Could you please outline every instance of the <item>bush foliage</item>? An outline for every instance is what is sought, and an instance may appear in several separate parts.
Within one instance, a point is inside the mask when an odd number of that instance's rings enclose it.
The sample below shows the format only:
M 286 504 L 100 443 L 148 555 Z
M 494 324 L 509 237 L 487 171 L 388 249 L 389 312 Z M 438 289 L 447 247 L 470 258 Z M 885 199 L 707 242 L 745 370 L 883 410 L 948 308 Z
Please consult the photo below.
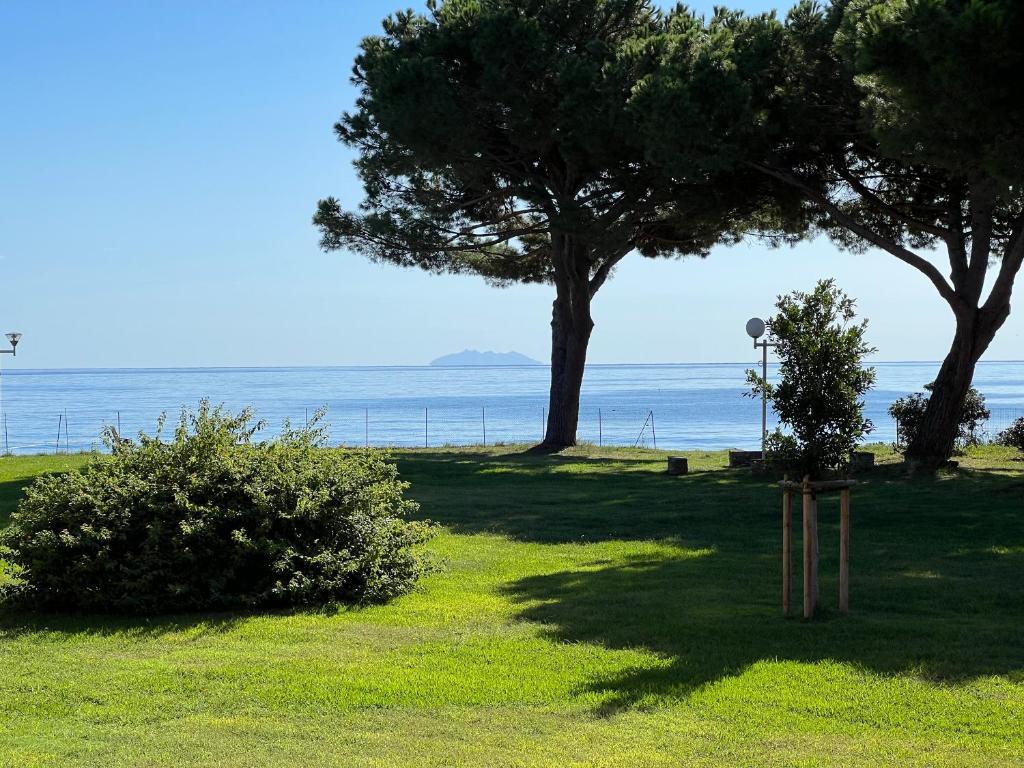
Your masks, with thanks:
M 163 418 L 155 436 L 140 435 L 138 441 L 124 440 L 111 429 L 105 437 L 113 455 L 96 458 L 80 471 L 40 477 L 31 485 L 0 542 L 9 572 L 17 577 L 0 586 L 0 593 L 8 602 L 36 609 L 142 613 L 383 601 L 410 590 L 429 564 L 420 548 L 432 531 L 430 524 L 406 520 L 417 506 L 402 496 L 407 485 L 399 480 L 396 466 L 378 452 L 323 449 L 319 416 L 310 427 L 296 430 L 287 425 L 280 438 L 258 443 L 252 439 L 258 429 L 249 410 L 232 416 L 204 401 L 196 412 L 184 412 L 171 440 L 162 440 Z
M 997 437 L 997 442 L 1002 445 L 1013 447 L 1024 453 L 1024 417 L 1020 417 L 1013 422 L 1008 428 L 1000 432 Z
M 765 395 L 789 433 L 778 430 L 770 436 L 766 447 L 769 455 L 815 478 L 828 469 L 842 469 L 846 467 L 859 440 L 873 429 L 873 424 L 863 416 L 863 395 L 874 385 L 875 371 L 862 365 L 863 358 L 875 350 L 864 341 L 867 321 L 855 322 L 854 302 L 830 280 L 822 280 L 811 293 L 795 292 L 779 297 L 776 306 L 779 312 L 766 323 L 775 341 L 779 362 L 780 383 L 772 384 L 752 370 L 747 371 L 752 396 Z
M 959 422 L 955 446 L 956 452 L 961 453 L 968 448 L 981 443 L 981 426 L 991 415 L 986 406 L 984 396 L 976 389 L 971 387 L 966 395 Z M 913 442 L 923 418 L 928 402 L 928 396 L 921 392 L 916 392 L 899 399 L 890 405 L 888 412 L 898 425 L 898 434 L 897 447 L 903 449 Z M 934 387 L 931 383 L 924 387 L 930 392 Z

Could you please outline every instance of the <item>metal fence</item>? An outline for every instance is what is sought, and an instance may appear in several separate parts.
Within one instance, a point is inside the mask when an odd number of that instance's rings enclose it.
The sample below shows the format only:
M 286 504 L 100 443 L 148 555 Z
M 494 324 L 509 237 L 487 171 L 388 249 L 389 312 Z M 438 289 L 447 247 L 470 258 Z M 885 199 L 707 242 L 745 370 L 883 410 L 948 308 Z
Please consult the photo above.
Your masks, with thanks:
M 324 421 L 328 445 L 402 448 L 537 443 L 543 438 L 547 415 L 545 407 L 466 405 L 448 403 L 440 406 L 376 406 L 332 408 Z M 578 441 L 597 445 L 675 449 L 717 449 L 759 446 L 761 421 L 742 409 L 717 409 L 697 414 L 667 407 L 660 409 L 638 406 L 581 407 L 578 431 Z M 91 409 L 74 412 L 67 409 L 30 413 L 16 412 L 0 414 L 1 446 L 4 453 L 24 454 L 104 450 L 100 434 L 105 426 L 114 426 L 123 437 L 134 437 L 141 431 L 154 434 L 157 415 L 139 408 L 120 410 Z M 995 408 L 976 436 L 982 442 L 993 442 L 999 433 L 1024 416 L 1024 408 Z M 268 414 L 268 426 L 259 436 L 272 437 L 278 433 L 286 420 L 297 427 L 311 420 L 317 408 L 309 407 L 298 412 Z M 886 414 L 868 414 L 876 424 L 868 442 L 897 443 L 900 427 Z M 166 429 L 170 434 L 176 421 L 176 414 L 170 412 Z
M 993 443 L 998 441 L 1000 433 L 1009 428 L 1015 421 L 1024 418 L 1024 409 L 1018 408 L 996 408 L 990 409 L 990 417 L 979 425 L 976 429 L 971 432 L 970 442 L 977 444 Z M 891 442 L 902 447 L 906 441 L 905 431 L 898 420 L 893 420 L 895 431 L 895 439 Z
M 991 416 L 985 423 L 982 428 L 981 438 L 986 441 L 992 441 L 996 439 L 999 433 L 1007 429 L 1015 422 L 1019 419 L 1024 418 L 1024 409 L 1020 408 L 997 408 L 991 410 Z
M 473 445 L 525 444 L 539 442 L 544 436 L 547 415 L 546 408 L 468 406 L 449 405 L 437 407 L 389 407 L 339 408 L 328 411 L 322 423 L 329 445 L 410 448 Z M 134 438 L 141 432 L 151 435 L 156 432 L 157 415 L 136 410 L 114 410 L 107 415 L 96 411 L 77 412 L 63 409 L 49 413 L 5 413 L 0 416 L 0 447 L 5 453 L 18 454 L 95 451 L 104 449 L 102 435 L 104 428 L 114 427 L 122 437 Z M 658 448 L 660 436 L 656 413 L 650 408 L 624 407 L 603 408 L 581 411 L 578 433 L 580 441 L 597 444 Z M 280 414 L 266 419 L 267 426 L 257 434 L 265 439 L 279 434 L 286 422 L 293 427 L 309 424 L 318 409 L 309 406 L 298 413 Z M 177 421 L 177 413 L 170 412 L 163 434 L 169 435 Z

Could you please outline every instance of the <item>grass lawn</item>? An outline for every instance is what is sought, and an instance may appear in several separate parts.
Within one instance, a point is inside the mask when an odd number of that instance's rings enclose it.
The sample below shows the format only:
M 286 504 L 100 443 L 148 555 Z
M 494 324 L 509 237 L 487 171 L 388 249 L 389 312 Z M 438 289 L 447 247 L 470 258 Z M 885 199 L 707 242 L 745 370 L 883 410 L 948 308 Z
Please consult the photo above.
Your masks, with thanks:
M 664 452 L 584 448 L 551 458 L 525 457 L 508 448 L 401 452 L 397 457 L 424 514 L 445 527 L 432 546 L 447 564 L 417 592 L 386 606 L 318 613 L 181 616 L 147 620 L 0 616 L 0 765 L 195 766 L 482 766 L 875 765 L 1024 766 L 1024 465 L 997 448 L 976 452 L 956 475 L 909 481 L 892 465 L 872 471 L 852 495 L 851 616 L 836 616 L 837 501 L 830 497 L 820 504 L 824 617 L 812 623 L 780 616 L 780 494 L 771 481 L 724 469 L 724 453 L 690 453 L 691 475 L 675 478 L 663 474 Z M 80 463 L 80 457 L 0 458 L 0 526 L 31 475 Z

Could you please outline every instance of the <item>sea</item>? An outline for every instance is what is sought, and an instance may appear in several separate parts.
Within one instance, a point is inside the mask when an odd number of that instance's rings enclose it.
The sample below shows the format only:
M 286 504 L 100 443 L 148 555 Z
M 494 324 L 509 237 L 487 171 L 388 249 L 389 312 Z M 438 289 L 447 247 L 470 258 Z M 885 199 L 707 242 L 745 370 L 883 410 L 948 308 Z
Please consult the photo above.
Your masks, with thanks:
M 425 367 L 307 367 L 35 370 L 11 368 L 0 375 L 0 448 L 17 454 L 103 450 L 101 434 L 105 426 L 116 426 L 125 437 L 154 433 L 162 413 L 172 427 L 184 409 L 195 408 L 204 397 L 233 411 L 250 406 L 266 425 L 260 434 L 271 439 L 286 424 L 304 426 L 321 408 L 329 444 L 403 447 L 537 442 L 542 438 L 549 380 L 546 366 Z M 578 439 L 596 444 L 684 449 L 756 448 L 760 444 L 761 401 L 746 396 L 745 371 L 751 364 L 721 364 L 589 365 L 582 392 Z M 870 442 L 893 442 L 897 427 L 886 411 L 891 401 L 922 388 L 938 372 L 938 362 L 876 362 L 877 383 L 866 399 L 866 415 L 875 423 Z M 984 429 L 989 438 L 1024 413 L 1024 361 L 980 363 L 974 381 L 993 414 Z

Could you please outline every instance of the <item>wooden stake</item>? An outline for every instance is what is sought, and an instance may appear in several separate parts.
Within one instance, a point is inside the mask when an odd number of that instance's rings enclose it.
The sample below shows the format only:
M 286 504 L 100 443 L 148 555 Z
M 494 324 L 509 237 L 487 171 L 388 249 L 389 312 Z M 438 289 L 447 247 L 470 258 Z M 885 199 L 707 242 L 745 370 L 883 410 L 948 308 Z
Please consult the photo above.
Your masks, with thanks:
M 839 612 L 843 615 L 848 614 L 849 574 L 849 542 L 850 520 L 850 489 L 842 489 L 840 497 L 840 554 L 839 577 Z
M 805 476 L 802 487 L 803 545 L 803 615 L 806 620 L 812 618 L 815 610 L 816 576 L 813 540 L 814 536 L 815 499 L 810 484 L 809 476 Z
M 783 493 L 783 610 L 784 616 L 789 616 L 791 607 L 792 543 L 792 491 L 786 488 Z
M 820 581 L 819 579 L 820 569 L 819 565 L 820 561 L 819 533 L 818 528 L 818 509 L 816 492 L 812 490 L 811 525 L 812 563 L 812 584 L 813 592 L 812 613 L 816 612 L 817 605 L 820 601 Z

